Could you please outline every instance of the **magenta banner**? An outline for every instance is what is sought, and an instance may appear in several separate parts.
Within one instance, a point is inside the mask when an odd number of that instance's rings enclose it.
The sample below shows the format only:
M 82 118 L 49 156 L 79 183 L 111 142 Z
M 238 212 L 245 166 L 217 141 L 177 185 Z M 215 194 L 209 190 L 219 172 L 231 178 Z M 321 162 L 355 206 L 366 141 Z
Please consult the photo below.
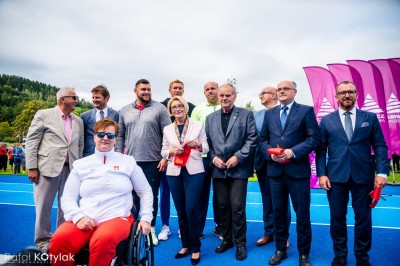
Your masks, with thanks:
M 389 58 L 391 59 L 387 59 L 395 62 L 396 62 L 400 64 L 400 58 Z
M 336 81 L 331 73 L 326 69 L 321 67 L 313 66 L 308 67 L 303 67 L 307 77 L 311 91 L 314 104 L 314 107 L 318 123 L 321 121 L 322 116 L 326 115 L 332 112 L 337 109 L 338 104 L 335 98 L 335 85 Z
M 361 77 L 364 91 L 364 103 L 360 105 L 362 110 L 370 111 L 376 114 L 379 120 L 388 148 L 388 155 L 390 159 L 391 157 L 390 135 L 389 131 L 386 108 L 385 95 L 383 84 L 383 80 L 378 68 L 366 61 L 360 60 L 347 60 L 348 64 L 356 70 L 358 71 Z
M 369 61 L 372 64 L 376 66 L 379 70 L 382 76 L 385 95 L 386 108 L 387 114 L 387 120 L 390 136 L 390 144 L 392 153 L 400 154 L 400 107 L 399 96 L 400 84 L 396 84 L 394 79 L 394 75 L 400 75 L 400 73 L 393 73 L 389 65 L 389 61 L 385 59 L 378 59 Z M 393 62 L 392 64 L 398 64 Z M 398 90 L 396 87 L 399 86 Z
M 353 82 L 356 86 L 358 94 L 357 107 L 358 109 L 364 102 L 364 93 L 362 81 L 361 77 L 358 71 L 356 70 L 352 67 L 346 64 L 343 64 L 338 63 L 334 64 L 329 64 L 327 65 L 329 70 L 335 78 L 337 82 L 335 85 L 335 87 L 341 82 L 347 80 Z
M 311 153 L 310 152 L 309 157 L 311 168 L 310 184 L 310 188 L 320 188 L 318 180 L 318 177 L 316 173 L 316 166 L 315 157 L 315 153 Z

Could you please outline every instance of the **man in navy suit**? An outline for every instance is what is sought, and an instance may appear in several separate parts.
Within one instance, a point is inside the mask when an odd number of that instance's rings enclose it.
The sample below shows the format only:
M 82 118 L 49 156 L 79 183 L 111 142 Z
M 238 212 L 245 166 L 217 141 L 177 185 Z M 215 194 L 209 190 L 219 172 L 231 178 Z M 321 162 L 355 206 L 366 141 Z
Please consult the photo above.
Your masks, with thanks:
M 95 147 L 94 138 L 94 126 L 96 122 L 107 117 L 112 118 L 117 124 L 119 119 L 119 115 L 118 111 L 106 106 L 110 98 L 110 94 L 107 88 L 103 85 L 99 85 L 91 90 L 92 96 L 92 101 L 95 108 L 94 108 L 83 113 L 80 116 L 83 121 L 84 125 L 84 146 L 83 157 L 85 157 L 94 154 Z
M 261 150 L 267 160 L 267 174 L 270 179 L 271 192 L 273 205 L 275 230 L 276 252 L 269 260 L 269 265 L 276 265 L 282 262 L 287 257 L 286 246 L 289 234 L 289 230 L 287 222 L 288 202 L 288 196 L 290 195 L 296 216 L 296 223 L 298 240 L 297 243 L 299 255 L 300 266 L 306 266 L 311 265 L 309 257 L 311 242 L 310 201 L 310 180 L 311 169 L 309 161 L 309 153 L 316 149 L 320 142 L 320 134 L 314 111 L 312 107 L 299 104 L 294 101 L 297 90 L 296 82 L 291 81 L 283 81 L 278 84 L 277 90 L 279 99 L 281 104 L 266 111 L 263 125 L 259 138 Z M 274 154 L 269 155 L 266 150 L 270 149 L 279 147 L 283 149 L 283 153 L 278 155 Z
M 355 107 L 358 96 L 355 84 L 348 81 L 343 81 L 336 87 L 336 99 L 340 104 L 339 109 L 323 117 L 320 124 L 321 136 L 321 144 L 317 152 L 316 161 L 320 187 L 326 190 L 330 208 L 331 222 L 330 230 L 335 256 L 332 266 L 347 265 L 347 232 L 346 221 L 347 207 L 350 191 L 352 196 L 352 205 L 355 217 L 354 236 L 354 251 L 356 258 L 357 266 L 370 265 L 368 253 L 371 247 L 372 229 L 371 209 L 369 205 L 372 201 L 369 195 L 375 186 L 382 187 L 386 186 L 389 169 L 388 151 L 380 125 L 376 114 L 360 110 Z M 374 165 L 371 155 L 371 146 L 375 152 L 377 174 L 375 177 Z M 328 160 L 326 163 L 326 155 L 328 149 Z
M 243 108 L 239 108 L 234 105 L 237 93 L 235 87 L 231 84 L 225 84 L 218 88 L 218 98 L 221 105 L 221 109 L 210 114 L 206 117 L 206 128 L 207 140 L 209 145 L 212 176 L 214 179 L 214 191 L 217 195 L 217 204 L 220 212 L 223 231 L 223 241 L 215 250 L 216 253 L 222 253 L 233 247 L 235 241 L 236 247 L 236 260 L 243 260 L 247 258 L 246 243 L 246 199 L 248 178 L 252 176 L 254 172 L 254 155 L 257 142 L 257 133 L 253 113 L 249 110 Z

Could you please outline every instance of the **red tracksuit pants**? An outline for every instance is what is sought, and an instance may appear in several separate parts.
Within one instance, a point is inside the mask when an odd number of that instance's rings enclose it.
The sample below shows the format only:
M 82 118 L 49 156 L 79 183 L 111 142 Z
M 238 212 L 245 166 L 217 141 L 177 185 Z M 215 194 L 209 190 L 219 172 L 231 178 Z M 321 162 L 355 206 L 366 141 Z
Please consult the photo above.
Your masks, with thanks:
M 58 227 L 51 239 L 49 249 L 49 256 L 53 265 L 73 266 L 74 264 L 73 255 L 77 254 L 84 246 L 89 245 L 89 254 L 90 252 L 89 263 L 90 266 L 109 266 L 116 253 L 116 246 L 122 241 L 128 238 L 132 224 L 135 220 L 132 216 L 125 218 L 115 218 L 102 223 L 93 229 L 88 231 L 84 231 L 80 229 L 72 222 L 65 222 Z

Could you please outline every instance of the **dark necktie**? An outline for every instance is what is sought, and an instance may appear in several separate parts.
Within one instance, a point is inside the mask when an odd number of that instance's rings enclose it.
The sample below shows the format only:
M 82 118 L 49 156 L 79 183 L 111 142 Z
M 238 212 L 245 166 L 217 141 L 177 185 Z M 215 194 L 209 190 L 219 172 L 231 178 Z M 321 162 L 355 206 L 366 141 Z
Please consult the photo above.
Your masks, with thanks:
M 103 120 L 104 118 L 104 113 L 102 109 L 100 112 L 100 120 Z
M 282 109 L 283 110 L 280 118 L 281 126 L 283 130 L 284 127 L 286 122 L 287 116 L 287 112 L 288 108 L 287 106 L 283 106 Z
M 346 112 L 344 113 L 345 117 L 345 131 L 349 141 L 350 141 L 351 138 L 353 133 L 353 130 L 351 118 L 351 112 Z

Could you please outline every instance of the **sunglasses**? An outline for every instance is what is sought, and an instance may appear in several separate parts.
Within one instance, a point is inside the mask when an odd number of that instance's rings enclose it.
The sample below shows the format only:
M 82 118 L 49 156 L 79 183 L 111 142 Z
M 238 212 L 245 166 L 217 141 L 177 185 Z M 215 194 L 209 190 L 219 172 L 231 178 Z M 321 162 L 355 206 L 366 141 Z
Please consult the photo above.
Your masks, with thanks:
M 64 97 L 69 97 L 75 101 L 76 100 L 80 101 L 79 100 L 79 97 L 77 96 L 61 96 Z
M 108 133 L 102 132 L 98 132 L 96 133 L 97 137 L 98 137 L 102 139 L 106 136 L 109 138 L 107 139 L 114 139 L 115 137 L 115 133 Z

